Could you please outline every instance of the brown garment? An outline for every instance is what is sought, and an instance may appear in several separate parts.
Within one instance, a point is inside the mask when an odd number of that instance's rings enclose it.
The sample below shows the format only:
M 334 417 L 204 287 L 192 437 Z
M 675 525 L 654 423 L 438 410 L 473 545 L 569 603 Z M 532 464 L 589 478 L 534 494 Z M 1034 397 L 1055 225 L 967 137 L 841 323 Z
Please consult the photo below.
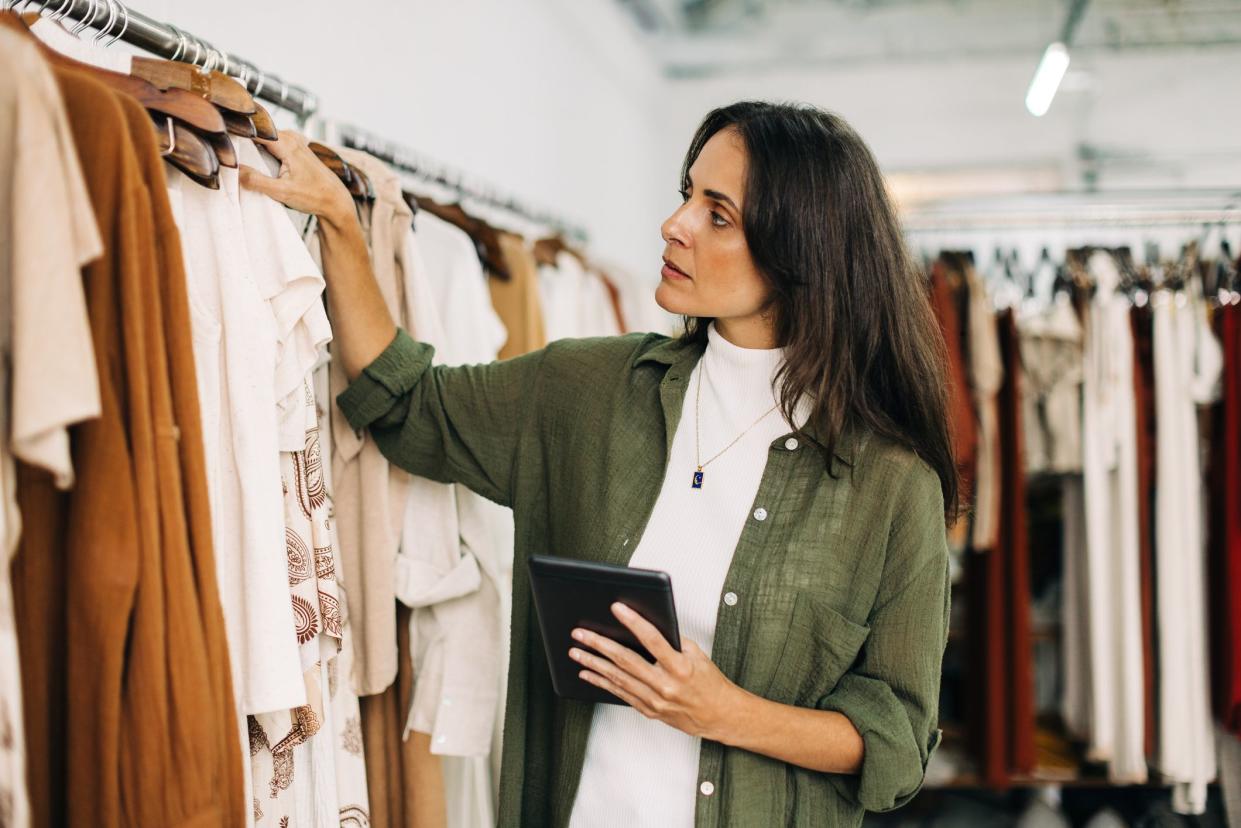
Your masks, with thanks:
M 498 238 L 509 279 L 502 279 L 489 274 L 489 284 L 493 306 L 508 331 L 508 339 L 499 352 L 500 360 L 515 357 L 543 347 L 547 344 L 538 287 L 537 265 L 532 252 L 521 237 L 511 233 L 501 232 Z
M 408 740 L 402 740 L 407 715 L 413 697 L 414 683 L 409 641 L 410 608 L 396 604 L 396 615 L 398 638 L 398 674 L 395 682 L 382 694 L 362 697 L 360 701 L 370 809 L 370 825 L 374 828 L 443 828 L 446 824 L 446 804 L 441 759 L 430 752 L 430 735 L 411 731 Z
M 69 493 L 55 492 L 47 475 L 25 466 L 19 470 L 19 500 L 26 529 L 13 569 L 25 701 L 32 806 L 35 825 L 233 825 L 241 823 L 239 756 L 230 781 L 222 733 L 235 733 L 232 715 L 222 722 L 199 598 L 201 589 L 187 541 L 177 433 L 165 351 L 162 279 L 151 200 L 138 152 L 157 160 L 149 120 L 140 107 L 127 112 L 116 95 L 87 75 L 56 64 L 56 72 L 106 251 L 83 275 L 99 376 L 103 416 L 70 431 L 77 487 Z M 12 16 L 5 15 L 2 24 L 17 28 Z M 205 479 L 193 488 L 205 496 Z M 146 131 L 131 135 L 130 122 Z
M 1006 310 L 997 320 L 1000 349 L 1004 365 L 1004 380 L 996 399 L 999 413 L 1000 517 L 996 547 L 992 552 L 972 553 L 967 560 L 968 620 L 971 660 L 971 679 L 968 694 L 972 714 L 969 724 L 973 749 L 978 758 L 984 783 L 997 789 L 1009 786 L 1012 774 L 1030 774 L 1036 764 L 1032 644 L 1030 634 L 1030 586 L 1021 413 L 1019 340 L 1012 312 Z
M 934 263 L 931 273 L 931 300 L 933 309 L 943 333 L 948 364 L 949 419 L 950 435 L 961 478 L 962 502 L 969 502 L 975 467 L 977 447 L 977 432 L 967 370 L 967 362 L 963 344 L 963 331 L 966 318 L 960 315 L 960 298 L 949 284 L 949 275 L 959 276 L 959 272 L 942 257 Z M 964 279 L 959 280 L 964 290 Z
M 1154 547 L 1154 512 L 1156 469 L 1156 418 L 1153 341 L 1153 316 L 1148 306 L 1131 308 L 1130 318 L 1134 343 L 1134 378 L 1138 491 L 1139 572 L 1142 634 L 1144 701 L 1144 752 L 1149 759 L 1155 756 L 1156 713 L 1158 688 L 1155 679 Z
M 992 597 L 1005 603 L 1006 619 L 1000 631 L 1007 636 L 1007 651 L 1005 664 L 1007 717 L 1010 735 L 1008 761 L 1012 772 L 1027 775 L 1033 772 L 1036 763 L 1033 658 L 1030 628 L 1030 570 L 1026 512 L 1024 444 L 1022 413 L 1020 346 L 1014 315 L 1010 309 L 999 317 L 999 338 L 1004 367 L 1004 381 L 996 398 L 1000 414 L 1001 520 L 997 557 L 1005 572 L 1003 592 Z

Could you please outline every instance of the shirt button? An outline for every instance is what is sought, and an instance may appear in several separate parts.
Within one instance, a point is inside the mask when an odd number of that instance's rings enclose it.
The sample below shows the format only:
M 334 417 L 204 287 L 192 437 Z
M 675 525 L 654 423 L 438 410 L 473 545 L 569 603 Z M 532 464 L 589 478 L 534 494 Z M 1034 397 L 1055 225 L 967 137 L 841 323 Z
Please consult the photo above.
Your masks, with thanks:
M 730 591 L 725 594 L 723 598 L 725 604 L 729 606 L 735 606 L 738 601 L 738 597 L 735 593 Z
M 714 793 L 715 787 L 711 781 L 703 781 L 700 786 L 700 793 L 705 796 L 710 796 Z
M 452 699 L 448 697 L 444 697 L 446 698 L 443 698 L 442 702 L 444 706 L 451 706 L 452 704 Z
M 445 744 L 447 740 L 445 736 L 439 736 L 436 740 L 437 745 L 438 744 Z
M 793 451 L 797 449 L 799 445 L 798 441 L 794 438 L 788 438 L 785 443 L 785 448 L 790 451 Z
M 768 514 L 767 509 L 760 507 L 753 512 L 753 517 L 758 521 L 763 521 L 767 518 Z

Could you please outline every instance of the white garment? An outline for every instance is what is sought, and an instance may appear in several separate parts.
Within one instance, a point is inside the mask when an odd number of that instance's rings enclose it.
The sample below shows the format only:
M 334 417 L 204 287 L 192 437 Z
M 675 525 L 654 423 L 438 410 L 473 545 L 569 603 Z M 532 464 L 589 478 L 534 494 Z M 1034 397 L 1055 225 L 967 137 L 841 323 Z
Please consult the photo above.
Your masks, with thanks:
M 548 343 L 560 339 L 618 335 L 621 331 L 606 287 L 598 274 L 585 270 L 580 260 L 568 251 L 560 251 L 556 256 L 555 266 L 544 265 L 539 268 L 539 292 L 544 318 L 544 324 Z
M 486 277 L 473 242 L 463 230 L 427 211 L 421 211 L 413 218 L 418 248 L 426 265 L 427 279 L 435 298 L 435 305 L 454 359 L 443 358 L 446 364 L 473 364 L 493 361 L 507 338 L 507 332 L 491 301 Z
M 722 588 L 745 521 L 766 518 L 766 512 L 752 511 L 772 441 L 791 430 L 778 411 L 770 411 L 776 402 L 771 382 L 783 358 L 782 350 L 743 349 L 725 340 L 711 325 L 707 351 L 690 376 L 681 418 L 673 439 L 665 478 L 645 531 L 628 565 L 665 571 L 671 576 L 680 635 L 696 642 L 707 654 L 711 654 L 718 612 L 734 612 L 722 600 Z M 588 739 L 581 779 L 570 822 L 572 828 L 663 826 L 692 826 L 699 789 L 698 772 L 700 739 L 643 716 L 631 707 L 597 704 Z M 697 463 L 695 446 L 696 392 L 701 374 L 701 460 L 708 460 L 744 432 L 738 442 L 705 467 L 702 489 L 690 487 Z
M 1142 783 L 1148 775 L 1144 753 L 1144 693 L 1140 598 L 1137 460 L 1132 336 L 1127 297 L 1115 291 L 1120 277 L 1110 254 L 1098 252 L 1087 263 L 1098 287 L 1091 304 L 1084 356 L 1084 474 L 1087 552 L 1088 621 L 1092 723 L 1089 744 L 1091 758 L 1108 762 L 1110 780 L 1120 783 Z
M 500 678 L 498 596 L 495 581 L 483 578 L 478 560 L 463 544 L 458 512 L 458 488 L 416 477 L 412 478 L 401 548 L 396 570 L 396 597 L 414 610 L 410 622 L 410 644 L 415 676 L 414 694 L 406 729 L 430 733 L 432 754 L 483 757 L 490 750 Z M 415 337 L 436 347 L 436 361 L 456 359 L 452 342 L 448 339 L 437 309 L 428 266 L 422 255 L 422 241 L 410 228 L 406 233 L 406 294 Z
M 16 501 L 15 456 L 48 471 L 63 489 L 74 483 L 67 427 L 100 414 L 100 396 L 81 268 L 101 254 L 102 244 L 56 80 L 34 46 L 13 32 L 0 28 L 0 217 L 0 377 L 0 821 L 11 828 L 25 828 L 30 824 L 19 652 L 10 579 L 10 563 L 19 541 L 20 519 Z
M 206 455 L 216 562 L 239 709 L 243 715 L 300 707 L 307 702 L 288 588 L 280 466 L 281 411 L 291 359 L 305 362 L 303 343 L 326 336 L 321 317 L 322 278 L 282 207 L 266 197 L 240 189 L 235 169 L 220 170 L 221 189 L 212 192 L 171 169 L 168 187 L 184 248 Z M 239 158 L 261 164 L 251 142 L 235 140 Z M 303 378 L 314 362 L 302 369 Z
M 580 309 L 582 302 L 582 289 L 585 276 L 580 266 L 571 255 L 563 252 L 559 254 L 555 265 L 541 265 L 538 269 L 538 287 L 543 316 L 544 328 L 548 342 L 580 336 Z
M 581 292 L 581 304 L 580 311 L 583 336 L 616 336 L 622 333 L 610 295 L 601 275 L 596 272 L 587 270 L 585 274 Z
M 1190 290 L 1170 294 L 1158 291 L 1152 300 L 1157 438 L 1157 465 L 1155 521 L 1158 639 L 1160 658 L 1158 767 L 1166 779 L 1173 782 L 1173 808 L 1181 813 L 1200 814 L 1206 810 L 1206 784 L 1215 778 L 1216 768 L 1210 698 L 1206 606 L 1204 511 L 1205 496 L 1196 407 L 1217 398 L 1223 355 L 1207 320 L 1197 281 Z
M 511 511 L 463 487 L 456 491 L 461 544 L 476 559 L 483 578 L 490 579 L 498 595 L 495 636 L 499 646 L 497 691 L 489 757 L 444 755 L 443 762 L 448 826 L 465 828 L 496 823 L 509 646 L 514 528 Z M 416 235 L 449 346 L 448 364 L 475 364 L 495 361 L 508 333 L 491 303 L 486 277 L 472 241 L 464 231 L 424 210 L 414 218 Z

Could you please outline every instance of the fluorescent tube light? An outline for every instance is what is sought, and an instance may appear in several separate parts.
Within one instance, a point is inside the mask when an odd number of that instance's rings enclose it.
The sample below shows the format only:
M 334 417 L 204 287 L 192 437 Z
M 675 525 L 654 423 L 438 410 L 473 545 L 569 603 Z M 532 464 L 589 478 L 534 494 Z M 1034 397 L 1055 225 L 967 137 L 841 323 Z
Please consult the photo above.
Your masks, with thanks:
M 1069 65 L 1070 57 L 1066 45 L 1061 42 L 1053 42 L 1046 49 L 1032 80 L 1025 99 L 1026 108 L 1033 116 L 1040 117 L 1047 112 Z

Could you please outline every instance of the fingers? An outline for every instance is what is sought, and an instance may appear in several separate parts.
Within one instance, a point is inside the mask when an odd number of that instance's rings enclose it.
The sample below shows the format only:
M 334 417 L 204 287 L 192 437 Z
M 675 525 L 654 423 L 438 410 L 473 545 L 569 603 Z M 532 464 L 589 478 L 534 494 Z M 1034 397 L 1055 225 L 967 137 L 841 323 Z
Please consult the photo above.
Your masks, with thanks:
M 612 604 L 612 610 L 615 616 L 625 625 L 656 659 L 661 664 L 674 660 L 680 653 L 671 647 L 664 636 L 649 622 L 637 613 L 621 603 Z
M 572 634 L 574 639 L 583 644 L 590 647 L 627 672 L 650 685 L 654 685 L 658 678 L 655 668 L 647 660 L 630 649 L 613 640 L 584 629 L 575 629 Z
M 278 134 L 278 140 L 268 141 L 261 139 L 253 139 L 258 143 L 266 148 L 277 160 L 284 162 L 298 148 L 306 144 L 305 138 L 298 133 L 288 130 L 281 130 Z
M 239 167 L 239 183 L 246 188 L 279 200 L 286 186 L 285 182 L 280 179 L 273 178 L 250 166 L 241 163 Z
M 586 668 L 580 675 L 587 681 L 586 673 L 606 680 L 611 687 L 616 687 L 626 695 L 614 693 L 636 707 L 635 700 L 645 708 L 653 711 L 662 705 L 657 693 L 654 689 L 613 662 L 577 648 L 572 648 L 569 656 Z
M 622 687 L 602 675 L 583 669 L 579 674 L 580 678 L 588 683 L 606 690 L 627 703 L 648 718 L 657 718 L 654 712 L 638 697 L 630 693 Z

